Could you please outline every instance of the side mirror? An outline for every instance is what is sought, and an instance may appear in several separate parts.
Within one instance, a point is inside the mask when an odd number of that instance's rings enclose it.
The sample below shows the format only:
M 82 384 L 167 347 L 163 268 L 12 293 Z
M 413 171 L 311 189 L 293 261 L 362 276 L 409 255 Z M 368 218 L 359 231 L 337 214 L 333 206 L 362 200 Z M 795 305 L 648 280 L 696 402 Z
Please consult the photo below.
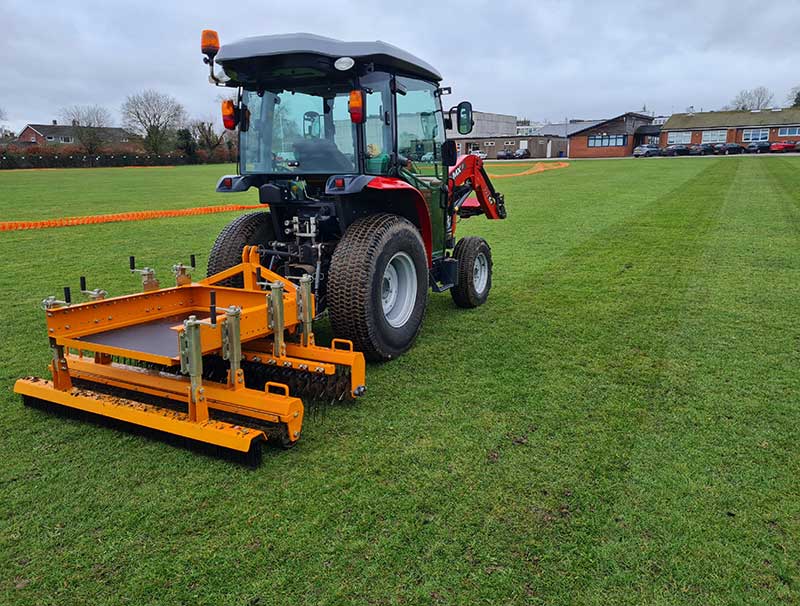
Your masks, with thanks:
M 457 150 L 455 141 L 451 140 L 447 140 L 442 144 L 441 149 L 442 162 L 444 166 L 449 167 L 454 166 L 457 162 Z
M 464 135 L 468 134 L 472 131 L 474 123 L 473 120 L 473 112 L 471 103 L 467 101 L 463 101 L 457 105 L 457 130 L 460 134 Z

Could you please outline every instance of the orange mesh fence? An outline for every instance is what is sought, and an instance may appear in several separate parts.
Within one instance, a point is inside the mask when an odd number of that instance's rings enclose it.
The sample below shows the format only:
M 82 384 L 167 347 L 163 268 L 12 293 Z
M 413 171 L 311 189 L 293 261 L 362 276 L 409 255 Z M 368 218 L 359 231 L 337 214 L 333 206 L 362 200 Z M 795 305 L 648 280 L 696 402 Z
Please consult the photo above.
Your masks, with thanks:
M 14 221 L 0 222 L 0 232 L 5 231 L 40 229 L 118 222 L 135 221 L 196 215 L 202 215 L 262 208 L 265 205 L 223 205 L 183 209 L 140 211 L 101 215 L 62 218 L 33 221 Z
M 565 168 L 569 166 L 569 163 L 565 162 L 538 162 L 528 169 L 521 172 L 509 174 L 492 174 L 487 172 L 492 179 L 498 179 L 524 176 L 543 172 L 549 170 Z M 488 167 L 485 163 L 483 167 L 487 168 Z
M 0 222 L 0 232 L 7 231 L 40 229 L 98 224 L 116 222 L 137 221 L 153 219 L 200 215 L 264 208 L 264 205 L 222 205 L 182 209 L 139 211 L 112 214 L 62 218 L 33 221 L 12 221 Z M 566 162 L 540 162 L 521 172 L 508 174 L 488 174 L 493 179 L 517 177 L 535 174 L 549 170 L 565 168 L 570 164 Z

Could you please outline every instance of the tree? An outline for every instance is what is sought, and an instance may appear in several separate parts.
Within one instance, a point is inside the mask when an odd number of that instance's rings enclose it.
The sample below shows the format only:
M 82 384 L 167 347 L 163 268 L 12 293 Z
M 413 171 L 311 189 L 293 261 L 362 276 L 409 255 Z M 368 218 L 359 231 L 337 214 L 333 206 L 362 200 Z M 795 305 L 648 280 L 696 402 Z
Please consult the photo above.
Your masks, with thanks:
M 751 90 L 744 89 L 739 92 L 728 107 L 734 110 L 758 110 L 768 108 L 773 103 L 774 95 L 770 90 L 763 86 L 759 86 Z
M 146 90 L 140 93 L 128 96 L 122 106 L 121 111 L 125 128 L 143 137 L 145 148 L 152 153 L 157 154 L 167 150 L 174 141 L 175 131 L 185 123 L 185 112 L 183 106 L 174 98 L 170 95 L 153 90 Z
M 5 110 L 3 109 L 5 108 L 0 107 L 0 122 L 7 120 L 7 115 Z
M 218 133 L 212 120 L 196 120 L 191 125 L 192 131 L 200 148 L 206 150 L 211 155 L 223 142 L 223 133 Z
M 789 93 L 787 97 L 787 101 L 790 107 L 800 108 L 800 85 L 799 85 L 792 88 Z
M 108 110 L 101 106 L 95 105 L 77 105 L 60 109 L 60 116 L 67 124 L 71 124 L 75 137 L 89 156 L 97 153 L 107 141 L 108 134 L 105 129 L 112 125 L 111 115 Z
M 187 128 L 182 128 L 177 130 L 176 135 L 176 148 L 184 153 L 190 163 L 195 163 L 197 158 L 197 143 L 191 130 Z

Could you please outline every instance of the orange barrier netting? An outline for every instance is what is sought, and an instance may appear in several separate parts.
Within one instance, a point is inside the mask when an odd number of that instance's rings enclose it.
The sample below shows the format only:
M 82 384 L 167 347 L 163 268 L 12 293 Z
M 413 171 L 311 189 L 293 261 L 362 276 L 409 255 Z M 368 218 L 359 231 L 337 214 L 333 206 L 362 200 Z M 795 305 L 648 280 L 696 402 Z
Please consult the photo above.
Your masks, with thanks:
M 139 211 L 102 215 L 63 218 L 33 221 L 16 221 L 0 222 L 0 232 L 5 231 L 39 229 L 108 223 L 115 222 L 134 221 L 195 215 L 201 215 L 263 208 L 263 205 L 223 205 L 183 209 Z
M 506 174 L 492 174 L 487 172 L 492 179 L 524 176 L 543 172 L 549 170 L 565 168 L 569 166 L 569 163 L 565 162 L 538 162 L 531 168 L 518 173 Z M 483 167 L 488 167 L 485 163 Z
M 263 205 L 224 205 L 182 209 L 145 211 L 139 211 L 102 215 L 63 218 L 33 221 L 14 221 L 0 222 L 0 232 L 4 231 L 27 230 L 98 224 L 116 222 L 134 221 L 185 216 L 210 214 L 263 208 Z M 550 170 L 569 167 L 569 162 L 539 162 L 532 167 L 522 172 L 509 174 L 488 174 L 493 179 L 498 179 L 530 175 Z

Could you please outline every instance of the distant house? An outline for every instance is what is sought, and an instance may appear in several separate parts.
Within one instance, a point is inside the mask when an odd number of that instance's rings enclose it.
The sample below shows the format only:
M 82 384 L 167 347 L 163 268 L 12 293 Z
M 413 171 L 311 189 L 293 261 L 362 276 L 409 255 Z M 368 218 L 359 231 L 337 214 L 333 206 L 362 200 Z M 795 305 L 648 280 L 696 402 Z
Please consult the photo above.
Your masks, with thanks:
M 752 142 L 763 141 L 800 141 L 800 108 L 774 108 L 768 109 L 744 111 L 719 111 L 672 114 L 662 127 L 660 142 L 662 146 L 673 144 L 689 144 L 734 142 L 746 145 Z
M 18 143 L 42 145 L 79 144 L 76 125 L 59 125 L 55 119 L 51 124 L 28 124 L 20 133 L 16 140 Z M 101 131 L 102 140 L 108 144 L 123 144 L 137 138 L 121 128 L 109 127 L 97 127 L 96 130 Z M 96 127 L 85 127 L 94 129 Z
M 648 115 L 634 112 L 628 112 L 613 118 L 597 122 L 585 123 L 583 127 L 575 130 L 569 134 L 569 156 L 574 158 L 611 157 L 618 157 L 631 155 L 635 146 L 648 141 L 656 130 L 641 128 L 653 125 L 653 117 Z

